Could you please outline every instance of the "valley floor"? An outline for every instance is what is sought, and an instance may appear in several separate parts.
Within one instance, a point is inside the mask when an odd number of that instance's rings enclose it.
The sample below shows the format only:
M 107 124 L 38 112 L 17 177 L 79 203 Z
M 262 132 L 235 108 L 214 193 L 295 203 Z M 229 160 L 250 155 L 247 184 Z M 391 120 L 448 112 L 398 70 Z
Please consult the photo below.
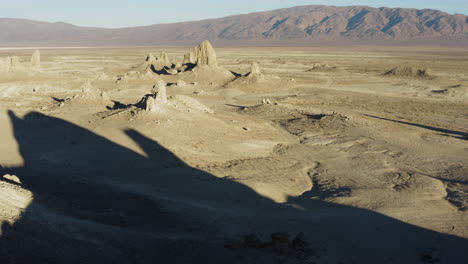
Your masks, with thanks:
M 159 113 L 147 113 L 136 107 L 129 107 L 151 91 L 156 79 L 118 79 L 144 60 L 147 53 L 165 50 L 174 61 L 181 61 L 188 48 L 80 49 L 42 50 L 42 73 L 0 74 L 0 263 L 212 263 L 468 263 L 468 74 L 468 49 L 369 47 L 329 48 L 217 48 L 219 66 L 240 74 L 248 73 L 251 62 L 258 62 L 266 78 L 255 82 L 237 80 L 228 84 L 209 74 L 200 81 L 196 77 L 162 76 L 169 84 L 167 92 L 173 107 Z M 383 73 L 399 66 L 431 68 L 430 76 L 390 76 Z M 106 93 L 107 101 L 80 95 L 87 84 Z M 18 54 L 25 61 L 32 52 L 0 50 L 0 57 Z

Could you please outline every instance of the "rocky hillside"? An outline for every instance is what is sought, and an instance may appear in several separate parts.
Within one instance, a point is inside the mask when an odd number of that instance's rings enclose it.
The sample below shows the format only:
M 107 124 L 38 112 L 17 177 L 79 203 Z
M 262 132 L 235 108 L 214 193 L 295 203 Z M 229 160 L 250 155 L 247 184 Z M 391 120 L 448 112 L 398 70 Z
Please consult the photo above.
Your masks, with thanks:
M 309 45 L 318 42 L 347 42 L 416 41 L 427 43 L 431 41 L 461 41 L 465 44 L 468 39 L 468 17 L 461 14 L 451 15 L 441 11 L 428 9 L 380 8 L 373 8 L 365 6 L 338 7 L 332 6 L 317 6 L 311 5 L 250 14 L 231 16 L 223 18 L 170 24 L 161 24 L 148 26 L 117 29 L 91 28 L 80 27 L 64 23 L 49 23 L 18 19 L 0 19 L 0 46 L 118 46 L 137 45 L 141 46 L 150 45 L 191 45 L 206 39 L 222 44 L 273 44 Z

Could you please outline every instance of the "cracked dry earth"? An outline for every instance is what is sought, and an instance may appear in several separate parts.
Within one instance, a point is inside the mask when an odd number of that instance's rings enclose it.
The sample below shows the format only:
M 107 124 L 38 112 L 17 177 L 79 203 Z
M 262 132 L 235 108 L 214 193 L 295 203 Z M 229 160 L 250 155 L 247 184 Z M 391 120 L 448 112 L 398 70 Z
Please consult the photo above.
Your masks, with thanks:
M 137 79 L 119 82 L 117 77 L 140 62 L 148 52 L 157 53 L 163 49 L 89 49 L 43 50 L 43 72 L 35 75 L 0 75 L 0 166 L 0 263 L 176 263 L 468 263 L 468 49 L 364 47 L 337 48 L 223 48 L 217 49 L 219 66 L 237 73 L 246 74 L 252 61 L 258 62 L 264 73 L 278 78 L 266 78 L 257 82 L 224 82 L 215 78 L 194 84 L 192 79 L 184 79 L 186 86 L 168 86 L 167 94 L 177 107 L 161 113 L 149 113 L 124 106 L 135 103 L 151 90 L 156 81 L 151 79 Z M 382 74 L 400 64 L 433 69 L 431 78 L 388 76 Z M 89 98 L 73 100 L 87 79 L 114 102 L 114 106 Z M 185 48 L 164 49 L 174 61 L 181 61 Z M 182 76 L 161 76 L 167 83 L 176 83 Z M 191 104 L 193 108 L 177 101 L 178 96 Z M 331 65 L 324 68 L 311 66 L 317 63 Z

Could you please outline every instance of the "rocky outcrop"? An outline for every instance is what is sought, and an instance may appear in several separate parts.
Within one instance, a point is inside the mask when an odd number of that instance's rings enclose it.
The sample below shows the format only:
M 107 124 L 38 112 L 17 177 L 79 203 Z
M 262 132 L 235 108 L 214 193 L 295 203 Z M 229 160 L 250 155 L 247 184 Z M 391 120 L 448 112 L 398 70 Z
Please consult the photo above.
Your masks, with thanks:
M 35 72 L 40 71 L 41 71 L 41 55 L 39 51 L 40 50 L 36 50 L 33 54 L 31 58 L 30 70 Z
M 394 68 L 383 74 L 386 75 L 404 77 L 410 77 L 425 78 L 430 77 L 431 73 L 430 69 L 421 68 L 417 68 L 406 66 L 401 66 Z
M 23 72 L 26 70 L 24 66 L 23 66 L 19 57 L 15 56 L 12 56 L 8 59 L 10 60 L 9 65 L 9 71 L 7 72 L 13 72 L 11 73 L 19 72 Z
M 218 66 L 216 53 L 213 47 L 209 41 L 205 41 L 200 44 L 200 45 L 196 47 L 191 51 L 189 53 L 185 54 L 183 64 L 194 64 L 198 66 L 205 66 L 203 65 L 209 66 L 216 67 Z
M 261 74 L 261 70 L 260 67 L 258 63 L 254 62 L 254 64 L 253 62 L 251 66 L 250 73 L 247 75 L 251 76 L 255 75 L 259 75 Z
M 164 80 L 159 80 L 156 84 L 153 89 L 155 92 L 155 101 L 158 102 L 163 103 L 167 103 L 166 82 L 162 81 Z
M 148 95 L 147 95 L 141 100 L 145 103 L 144 104 L 143 106 L 146 112 L 160 112 L 164 109 L 162 109 L 163 105 L 167 104 L 167 97 L 166 88 L 167 84 L 163 80 L 159 80 L 154 86 L 152 90 L 152 94 Z

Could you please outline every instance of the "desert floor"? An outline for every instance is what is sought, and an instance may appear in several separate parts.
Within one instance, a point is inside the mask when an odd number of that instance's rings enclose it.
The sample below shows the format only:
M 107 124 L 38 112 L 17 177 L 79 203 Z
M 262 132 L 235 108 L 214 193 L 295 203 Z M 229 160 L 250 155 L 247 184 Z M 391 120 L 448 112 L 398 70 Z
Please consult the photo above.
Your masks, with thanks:
M 264 75 L 256 81 L 239 80 L 228 82 L 213 73 L 125 78 L 125 74 L 144 61 L 147 54 L 166 51 L 174 62 L 181 61 L 188 48 L 78 49 L 42 49 L 42 73 L 0 73 L 0 263 L 468 263 L 468 49 L 360 47 L 331 48 L 216 48 L 219 66 L 240 74 L 248 74 L 251 62 L 258 62 Z M 134 104 L 151 91 L 158 78 L 166 81 L 170 105 L 157 113 L 148 113 Z M 391 76 L 382 74 L 401 65 L 432 69 L 430 76 Z M 19 55 L 26 64 L 32 54 L 31 50 L 0 50 L 0 57 Z

